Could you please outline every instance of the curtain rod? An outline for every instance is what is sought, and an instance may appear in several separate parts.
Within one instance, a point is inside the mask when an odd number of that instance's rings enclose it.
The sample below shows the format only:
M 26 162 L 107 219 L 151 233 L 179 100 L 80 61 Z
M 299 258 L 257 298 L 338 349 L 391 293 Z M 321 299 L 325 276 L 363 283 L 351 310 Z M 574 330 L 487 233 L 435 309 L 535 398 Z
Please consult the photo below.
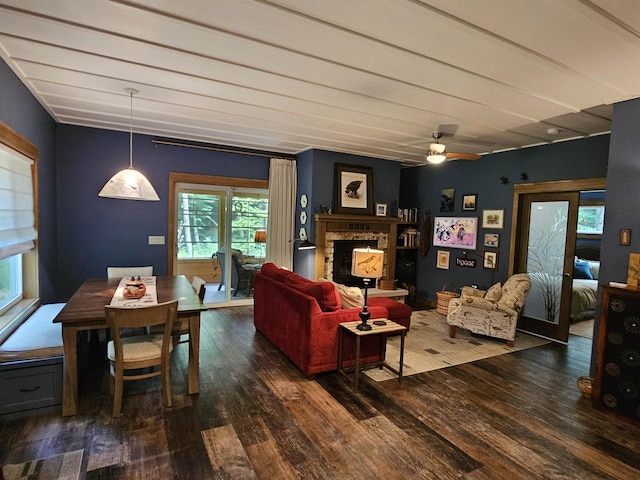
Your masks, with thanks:
M 292 160 L 296 160 L 297 156 L 277 153 L 263 153 L 256 151 L 245 149 L 230 149 L 208 145 L 203 145 L 157 139 L 152 139 L 152 143 L 156 144 L 191 148 L 216 151 L 227 153 L 246 154 L 257 156 L 273 158 L 274 157 Z

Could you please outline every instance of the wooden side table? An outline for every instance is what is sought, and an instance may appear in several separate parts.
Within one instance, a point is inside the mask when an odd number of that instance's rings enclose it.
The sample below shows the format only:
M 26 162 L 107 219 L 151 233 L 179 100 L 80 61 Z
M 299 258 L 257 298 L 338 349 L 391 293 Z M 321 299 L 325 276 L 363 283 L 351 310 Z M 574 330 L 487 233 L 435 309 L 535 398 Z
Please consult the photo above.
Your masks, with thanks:
M 358 321 L 339 323 L 338 348 L 338 371 L 347 376 L 346 370 L 342 368 L 343 358 L 343 334 L 355 335 L 356 339 L 356 352 L 354 372 L 354 391 L 358 392 L 358 381 L 360 369 L 360 349 L 362 337 L 370 335 L 379 335 L 381 340 L 381 361 L 377 364 L 381 369 L 386 368 L 398 376 L 401 383 L 403 372 L 404 344 L 406 331 L 405 327 L 387 319 L 374 319 L 377 320 L 383 320 L 387 323 L 384 325 L 375 325 L 371 319 L 368 323 L 372 326 L 372 330 L 362 331 L 355 328 L 362 322 Z M 399 368 L 396 369 L 385 361 L 386 353 L 386 344 L 387 334 L 401 333 Z

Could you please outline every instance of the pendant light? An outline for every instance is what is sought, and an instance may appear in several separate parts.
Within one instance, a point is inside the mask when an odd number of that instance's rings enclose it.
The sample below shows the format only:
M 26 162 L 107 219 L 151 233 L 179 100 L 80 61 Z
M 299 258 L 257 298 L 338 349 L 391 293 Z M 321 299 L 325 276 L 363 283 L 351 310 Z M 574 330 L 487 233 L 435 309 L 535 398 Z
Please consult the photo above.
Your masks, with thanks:
M 130 152 L 129 161 L 129 167 L 116 173 L 104 186 L 98 195 L 102 197 L 131 200 L 158 201 L 160 200 L 156 192 L 153 187 L 143 174 L 133 168 L 132 153 L 133 129 L 133 95 L 140 92 L 132 88 L 127 88 L 124 90 L 130 94 L 130 137 L 129 148 Z

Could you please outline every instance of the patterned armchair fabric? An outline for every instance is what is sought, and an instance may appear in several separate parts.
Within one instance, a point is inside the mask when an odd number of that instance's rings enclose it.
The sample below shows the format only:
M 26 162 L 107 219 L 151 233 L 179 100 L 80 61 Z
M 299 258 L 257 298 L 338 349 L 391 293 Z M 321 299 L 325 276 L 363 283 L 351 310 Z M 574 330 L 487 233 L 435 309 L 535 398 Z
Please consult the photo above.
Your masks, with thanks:
M 513 345 L 518 317 L 524 306 L 531 284 L 529 276 L 525 274 L 515 274 L 507 280 L 502 288 L 497 284 L 482 294 L 478 290 L 463 288 L 461 297 L 450 300 L 448 310 L 447 321 L 450 326 L 450 337 L 455 337 L 457 327 L 463 328 L 475 333 L 507 340 L 507 345 Z

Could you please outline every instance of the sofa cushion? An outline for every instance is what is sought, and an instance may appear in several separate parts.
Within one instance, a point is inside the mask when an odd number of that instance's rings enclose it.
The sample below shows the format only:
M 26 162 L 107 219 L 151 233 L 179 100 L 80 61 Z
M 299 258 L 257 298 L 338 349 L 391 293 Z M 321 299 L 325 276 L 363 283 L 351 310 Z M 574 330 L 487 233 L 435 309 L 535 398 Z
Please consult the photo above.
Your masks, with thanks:
M 314 297 L 317 301 L 320 308 L 323 312 L 329 312 L 341 309 L 341 299 L 334 286 L 331 282 L 314 282 L 303 277 L 293 272 L 284 279 L 284 284 L 307 295 Z
M 261 268 L 261 273 L 268 277 L 280 282 L 284 282 L 284 281 L 289 275 L 293 273 L 292 271 L 282 268 L 280 268 L 273 263 L 269 262 L 264 264 Z
M 399 302 L 386 297 L 374 297 L 368 299 L 368 307 L 383 307 L 387 310 L 387 314 L 386 318 L 406 327 L 407 331 L 409 331 L 410 327 L 411 316 L 413 311 L 412 307 L 404 303 Z
M 498 282 L 489 288 L 486 292 L 484 296 L 484 298 L 490 301 L 496 302 L 501 299 L 502 293 L 502 286 L 500 282 Z

